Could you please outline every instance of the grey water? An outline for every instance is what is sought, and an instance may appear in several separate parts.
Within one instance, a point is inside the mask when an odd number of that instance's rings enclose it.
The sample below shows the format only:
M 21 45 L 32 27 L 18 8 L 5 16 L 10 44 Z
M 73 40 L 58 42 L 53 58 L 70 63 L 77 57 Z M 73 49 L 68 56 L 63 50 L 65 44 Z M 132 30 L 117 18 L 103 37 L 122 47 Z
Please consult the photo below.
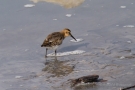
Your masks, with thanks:
M 51 0 L 39 0 L 39 2 L 35 0 L 30 1 L 28 0 L 0 0 L 0 90 L 118 90 L 121 88 L 133 85 L 135 85 L 135 21 L 135 4 L 134 0 L 80 0 L 67 5 L 60 2 L 63 0 L 58 0 L 58 4 L 55 0 L 53 4 Z M 43 41 L 47 35 L 53 32 L 62 30 L 64 28 L 69 28 L 75 38 L 81 38 L 84 40 L 77 43 L 69 41 L 73 38 L 70 37 L 66 38 L 63 43 L 58 49 L 58 52 L 64 52 L 68 51 L 81 50 L 85 51 L 85 53 L 74 55 L 68 55 L 60 57 L 49 57 L 45 60 L 45 48 L 40 47 Z M 97 74 L 103 79 L 108 81 L 98 83 L 94 86 L 87 85 L 83 85 L 71 88 L 67 80 L 93 74 Z M 32 4 L 36 6 L 30 7 L 23 7 L 27 4 Z M 72 16 L 67 17 L 66 14 L 70 14 Z M 54 52 L 52 49 L 48 53 Z M 38 3 L 34 3 L 34 1 Z

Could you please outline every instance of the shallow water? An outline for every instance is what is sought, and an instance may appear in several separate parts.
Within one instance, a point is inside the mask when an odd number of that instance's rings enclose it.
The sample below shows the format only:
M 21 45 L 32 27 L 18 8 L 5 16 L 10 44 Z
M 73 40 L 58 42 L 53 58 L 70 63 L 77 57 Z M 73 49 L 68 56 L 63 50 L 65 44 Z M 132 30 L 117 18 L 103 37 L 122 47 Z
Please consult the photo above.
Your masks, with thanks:
M 135 20 L 134 22 L 135 14 L 134 10 L 135 8 L 135 1 L 133 0 L 85 0 L 82 4 L 78 4 L 79 6 L 71 9 L 67 9 L 60 6 L 56 4 L 44 2 L 33 3 L 33 2 L 26 0 L 11 0 L 7 1 L 1 0 L 0 3 L 0 23 L 0 69 L 0 90 L 90 90 L 117 90 L 121 87 L 126 87 L 135 84 L 135 59 L 135 26 Z M 54 58 L 56 57 L 49 57 L 46 59 L 44 58 L 45 52 L 45 48 L 41 48 L 40 46 L 47 35 L 52 32 L 62 30 L 60 29 L 67 28 L 71 29 L 72 33 L 75 38 L 80 38 L 84 40 L 80 42 L 71 42 L 71 37 L 66 38 L 61 46 L 58 48 L 58 52 L 65 52 L 77 50 L 82 50 L 86 52 L 78 55 L 70 55 Z M 67 80 L 94 74 L 98 74 L 100 78 L 108 81 L 103 83 L 98 83 L 94 86 L 88 85 L 84 85 L 72 88 L 70 88 L 70 84 Z M 34 4 L 34 7 L 23 7 L 27 4 Z M 54 51 L 49 50 L 48 55 Z M 68 14 L 72 15 L 69 17 L 65 16 Z M 121 8 L 121 6 L 126 6 L 126 8 Z

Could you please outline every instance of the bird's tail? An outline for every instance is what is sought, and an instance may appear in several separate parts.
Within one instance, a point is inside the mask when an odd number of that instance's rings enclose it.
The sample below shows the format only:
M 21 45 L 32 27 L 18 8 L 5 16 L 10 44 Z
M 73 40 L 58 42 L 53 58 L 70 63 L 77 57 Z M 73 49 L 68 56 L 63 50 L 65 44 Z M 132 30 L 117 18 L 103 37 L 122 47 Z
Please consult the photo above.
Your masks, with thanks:
M 45 47 L 50 45 L 50 42 L 49 42 L 45 40 L 41 46 L 41 47 Z
M 41 47 L 45 46 L 43 45 L 42 43 Z

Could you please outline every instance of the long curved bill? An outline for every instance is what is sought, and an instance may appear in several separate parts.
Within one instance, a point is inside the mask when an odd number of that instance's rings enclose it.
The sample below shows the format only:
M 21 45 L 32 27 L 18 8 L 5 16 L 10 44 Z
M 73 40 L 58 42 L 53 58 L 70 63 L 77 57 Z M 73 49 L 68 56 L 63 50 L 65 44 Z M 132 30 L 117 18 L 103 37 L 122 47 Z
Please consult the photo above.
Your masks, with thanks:
M 71 33 L 70 32 L 70 36 L 76 41 L 77 41 Z

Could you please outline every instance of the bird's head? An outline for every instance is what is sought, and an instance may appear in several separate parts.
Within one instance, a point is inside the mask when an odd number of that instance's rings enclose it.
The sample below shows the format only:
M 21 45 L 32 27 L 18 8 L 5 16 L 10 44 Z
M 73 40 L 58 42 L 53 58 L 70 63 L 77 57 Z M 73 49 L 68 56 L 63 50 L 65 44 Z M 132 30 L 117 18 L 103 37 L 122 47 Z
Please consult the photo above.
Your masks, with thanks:
M 71 30 L 67 28 L 66 28 L 61 31 L 64 35 L 64 37 L 66 37 L 70 36 L 75 40 L 77 41 L 71 33 Z

